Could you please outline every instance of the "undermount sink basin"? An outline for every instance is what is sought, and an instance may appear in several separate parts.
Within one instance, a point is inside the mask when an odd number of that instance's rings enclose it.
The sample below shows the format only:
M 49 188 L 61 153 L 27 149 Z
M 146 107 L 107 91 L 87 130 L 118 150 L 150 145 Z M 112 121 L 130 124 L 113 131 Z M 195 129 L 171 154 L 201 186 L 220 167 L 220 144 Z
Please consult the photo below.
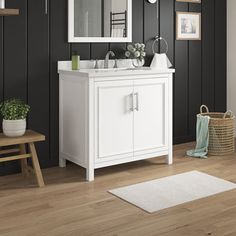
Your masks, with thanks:
M 113 60 L 109 60 L 108 63 L 108 68 L 104 68 L 105 63 L 104 60 L 100 60 L 94 61 L 96 60 L 84 61 L 80 61 L 80 72 L 89 73 L 109 73 L 109 74 L 121 72 L 123 74 L 122 72 L 127 71 L 135 71 L 137 70 L 142 71 L 151 70 L 151 68 L 149 67 L 143 67 L 137 68 L 133 66 L 133 62 L 132 59 L 118 59 L 117 61 Z M 70 67 L 71 69 L 71 62 L 68 62 L 70 63 L 66 66 L 69 68 Z M 118 68 L 114 68 L 115 66 L 116 64 Z M 99 68 L 95 68 L 96 65 Z
M 149 67 L 145 67 L 133 68 L 135 67 L 131 68 L 127 68 L 123 67 L 124 68 L 105 68 L 93 69 L 94 72 L 116 72 L 121 71 L 125 71 L 129 70 L 127 71 L 142 70 L 151 70 L 151 68 Z
M 130 71 L 137 70 L 151 70 L 151 68 L 149 67 L 132 67 L 134 68 L 129 68 L 126 70 L 132 70 Z
M 99 69 L 94 69 L 95 72 L 113 72 L 125 70 L 128 70 L 130 68 L 97 68 Z

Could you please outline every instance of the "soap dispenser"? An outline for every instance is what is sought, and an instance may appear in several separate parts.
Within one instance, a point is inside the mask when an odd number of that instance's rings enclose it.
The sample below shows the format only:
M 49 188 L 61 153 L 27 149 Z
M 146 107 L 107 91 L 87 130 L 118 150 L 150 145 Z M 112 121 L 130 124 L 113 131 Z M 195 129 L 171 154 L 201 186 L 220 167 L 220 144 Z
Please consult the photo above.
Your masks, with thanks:
M 72 56 L 72 70 L 79 70 L 80 64 L 80 57 L 76 51 L 73 51 Z

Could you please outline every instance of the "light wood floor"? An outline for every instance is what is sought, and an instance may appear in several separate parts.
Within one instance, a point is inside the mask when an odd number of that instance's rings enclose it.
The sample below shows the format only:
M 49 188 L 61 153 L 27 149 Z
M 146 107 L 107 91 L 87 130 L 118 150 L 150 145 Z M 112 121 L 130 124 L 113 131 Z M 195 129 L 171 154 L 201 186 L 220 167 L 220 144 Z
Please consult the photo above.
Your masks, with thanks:
M 175 147 L 175 164 L 171 167 L 162 163 L 164 159 L 160 158 L 96 170 L 96 180 L 92 184 L 84 181 L 85 171 L 77 166 L 71 165 L 64 169 L 56 168 L 47 169 L 43 171 L 46 187 L 41 189 L 37 188 L 32 176 L 32 182 L 28 182 L 19 175 L 0 177 L 0 236 L 95 236 L 156 236 L 160 235 L 167 236 L 200 236 L 204 235 L 231 236 L 236 236 L 236 190 L 224 193 L 161 211 L 154 214 L 149 214 L 109 194 L 107 190 L 136 183 L 193 170 L 198 170 L 236 183 L 236 156 L 218 157 L 212 157 L 206 160 L 193 159 L 185 157 L 185 151 L 193 146 L 193 144 L 183 144 Z

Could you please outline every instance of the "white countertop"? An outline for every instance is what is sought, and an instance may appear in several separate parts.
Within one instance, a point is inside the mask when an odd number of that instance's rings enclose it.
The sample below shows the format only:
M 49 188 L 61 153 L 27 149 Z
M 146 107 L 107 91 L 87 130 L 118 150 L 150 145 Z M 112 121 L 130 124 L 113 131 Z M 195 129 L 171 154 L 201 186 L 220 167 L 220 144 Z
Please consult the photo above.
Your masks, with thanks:
M 60 74 L 73 75 L 77 75 L 83 77 L 111 77 L 118 76 L 131 75 L 129 76 L 136 75 L 147 75 L 162 74 L 166 74 L 175 73 L 175 69 L 167 69 L 161 70 L 153 69 L 149 67 L 133 68 L 127 68 L 123 66 L 119 68 L 99 69 L 93 69 L 88 63 L 93 63 L 92 61 L 88 61 L 86 66 L 88 66 L 90 69 L 71 70 L 71 62 L 69 61 L 65 61 L 63 62 L 58 62 L 58 73 Z M 81 61 L 81 68 L 85 67 L 84 61 Z
M 131 75 L 140 74 L 138 75 L 146 74 L 144 75 L 151 74 L 166 74 L 173 73 L 176 71 L 173 69 L 161 70 L 157 70 L 149 68 L 145 67 L 147 68 L 143 68 L 135 69 L 137 68 L 131 69 L 127 69 L 119 70 L 110 70 L 106 71 L 102 70 L 101 71 L 94 69 L 84 69 L 73 71 L 75 70 L 60 70 L 59 68 L 58 72 L 59 74 L 63 74 L 78 75 L 84 77 L 107 77 L 114 76 L 127 75 Z

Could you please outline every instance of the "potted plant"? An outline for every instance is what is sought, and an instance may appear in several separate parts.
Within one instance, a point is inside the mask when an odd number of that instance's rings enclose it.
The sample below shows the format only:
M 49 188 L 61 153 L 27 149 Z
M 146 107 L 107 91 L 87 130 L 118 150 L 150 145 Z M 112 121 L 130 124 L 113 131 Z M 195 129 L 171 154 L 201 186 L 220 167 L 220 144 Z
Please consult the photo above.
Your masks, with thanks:
M 141 67 L 145 64 L 145 60 L 144 59 L 146 55 L 145 48 L 145 44 L 141 43 L 137 43 L 133 44 L 129 44 L 127 47 L 127 51 L 125 52 L 125 56 L 128 58 L 135 59 L 132 62 L 134 67 Z
M 24 135 L 26 130 L 26 118 L 29 111 L 30 110 L 30 106 L 29 106 L 19 99 L 10 99 L 0 103 L 0 112 L 3 118 L 3 132 L 6 136 L 11 137 L 19 137 Z

